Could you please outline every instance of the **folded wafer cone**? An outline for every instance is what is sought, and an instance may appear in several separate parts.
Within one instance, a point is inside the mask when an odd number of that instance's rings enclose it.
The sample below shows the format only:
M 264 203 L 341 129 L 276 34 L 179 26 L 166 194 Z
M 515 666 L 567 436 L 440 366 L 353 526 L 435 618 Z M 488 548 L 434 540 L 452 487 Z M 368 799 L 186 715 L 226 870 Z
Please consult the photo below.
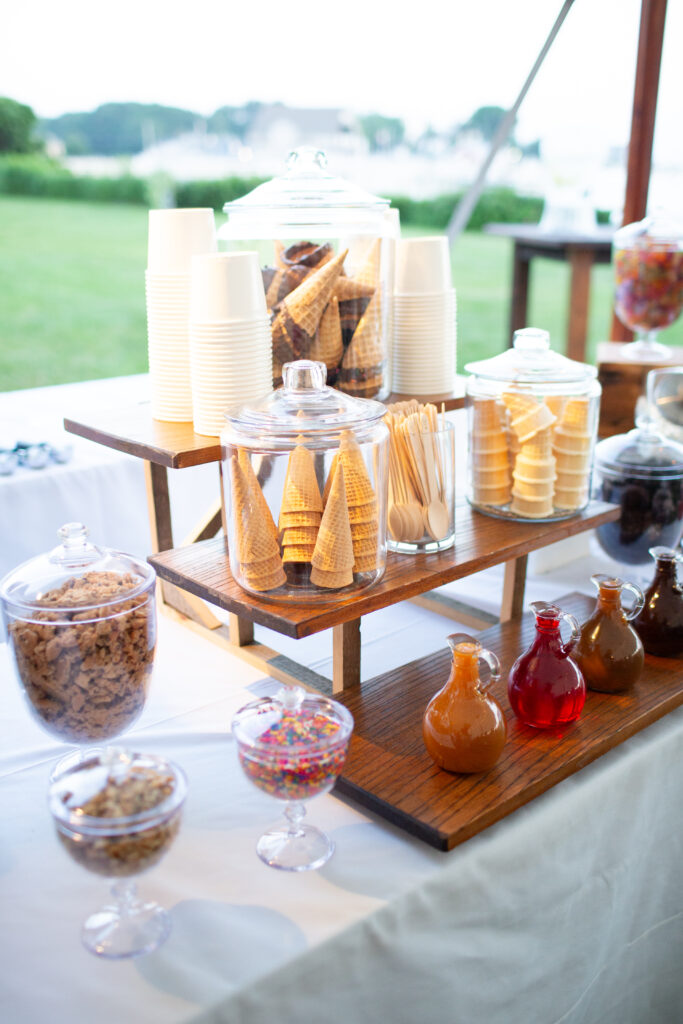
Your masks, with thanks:
M 331 296 L 342 266 L 347 250 L 341 253 L 309 274 L 300 285 L 282 299 L 278 312 L 271 326 L 274 352 L 278 354 L 288 347 L 296 357 L 307 355 L 314 338 L 325 308 Z
M 336 369 L 343 356 L 343 346 L 341 324 L 339 312 L 339 302 L 336 296 L 332 296 L 323 314 L 314 339 L 309 351 L 309 359 L 325 363 L 328 370 Z
M 281 513 L 288 513 L 306 511 L 322 512 L 323 505 L 316 477 L 314 461 L 312 453 L 303 444 L 299 444 L 290 452 L 281 506 Z
M 337 468 L 322 519 L 312 558 L 313 567 L 326 573 L 345 574 L 348 583 L 352 582 L 354 557 L 353 544 L 346 496 L 344 470 L 341 463 Z
M 240 567 L 245 567 L 244 575 L 247 583 L 255 589 L 271 589 L 284 583 L 286 579 L 280 558 L 278 545 L 257 503 L 250 490 L 247 479 L 240 465 L 238 457 L 234 456 L 229 459 L 233 518 L 235 527 L 235 541 Z
M 245 476 L 248 487 L 255 501 L 258 508 L 269 528 L 275 540 L 278 541 L 278 531 L 274 521 L 269 507 L 261 488 L 247 452 L 244 448 L 238 448 L 237 451 L 239 464 Z
M 375 501 L 375 495 L 365 464 L 360 447 L 351 431 L 342 431 L 338 453 L 338 465 L 342 466 L 344 470 L 345 489 L 349 508 L 363 505 Z

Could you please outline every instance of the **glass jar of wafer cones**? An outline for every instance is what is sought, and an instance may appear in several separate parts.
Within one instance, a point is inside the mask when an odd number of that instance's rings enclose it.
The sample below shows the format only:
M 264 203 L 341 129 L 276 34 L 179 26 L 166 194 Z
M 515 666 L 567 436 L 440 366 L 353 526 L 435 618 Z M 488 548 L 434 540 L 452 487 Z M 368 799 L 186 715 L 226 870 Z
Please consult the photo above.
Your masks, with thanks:
M 326 364 L 303 359 L 283 366 L 283 386 L 256 405 L 228 411 L 221 439 L 224 492 L 231 570 L 236 581 L 247 591 L 268 600 L 293 602 L 338 601 L 382 578 L 386 559 L 388 429 L 382 419 L 386 408 L 378 402 L 346 395 L 325 385 Z
M 549 334 L 543 330 L 528 328 L 515 332 L 513 348 L 489 360 L 468 364 L 467 400 L 469 441 L 468 476 L 468 499 L 475 508 L 490 515 L 521 520 L 548 521 L 570 517 L 586 507 L 590 498 L 594 448 L 597 434 L 601 390 L 595 367 L 572 361 L 551 350 Z
M 217 234 L 223 248 L 255 250 L 259 253 L 273 340 L 273 386 L 281 385 L 283 364 L 303 357 L 326 364 L 327 383 L 360 398 L 384 398 L 389 390 L 387 356 L 393 286 L 394 241 L 398 224 L 386 200 L 362 191 L 326 171 L 326 154 L 309 146 L 290 153 L 286 173 L 261 185 L 240 199 L 224 204 L 228 221 Z

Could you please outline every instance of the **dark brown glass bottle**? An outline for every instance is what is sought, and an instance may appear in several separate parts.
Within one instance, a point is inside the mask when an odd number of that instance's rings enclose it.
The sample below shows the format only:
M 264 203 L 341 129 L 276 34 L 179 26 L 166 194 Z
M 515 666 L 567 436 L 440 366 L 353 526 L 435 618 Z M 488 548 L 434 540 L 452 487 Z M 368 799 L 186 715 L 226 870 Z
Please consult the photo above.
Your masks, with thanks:
M 655 560 L 656 565 L 654 578 L 645 593 L 645 605 L 633 623 L 647 653 L 664 657 L 677 657 L 683 655 L 683 588 L 677 581 L 677 562 L 683 562 L 683 557 L 670 548 L 662 547 L 650 548 L 650 554 Z
M 582 626 L 578 643 L 572 651 L 572 658 L 578 665 L 589 689 L 609 693 L 631 690 L 641 675 L 644 663 L 644 652 L 641 640 L 629 621 L 637 616 L 643 606 L 644 600 L 642 592 L 634 585 L 604 574 L 595 574 L 590 578 L 598 588 L 598 596 L 595 611 Z M 636 604 L 627 613 L 622 606 L 621 599 L 623 590 L 628 590 L 636 596 Z

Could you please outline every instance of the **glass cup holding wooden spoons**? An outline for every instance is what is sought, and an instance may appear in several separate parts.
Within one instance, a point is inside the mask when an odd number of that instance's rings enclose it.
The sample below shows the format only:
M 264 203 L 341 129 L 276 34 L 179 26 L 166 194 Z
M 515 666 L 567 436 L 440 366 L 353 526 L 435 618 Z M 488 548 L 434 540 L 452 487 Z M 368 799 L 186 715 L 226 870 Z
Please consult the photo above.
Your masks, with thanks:
M 422 552 L 428 553 L 450 548 L 455 542 L 455 434 L 453 424 L 440 417 L 436 423 L 430 422 L 423 417 L 408 417 L 400 423 L 390 424 L 389 492 L 387 545 L 389 549 L 401 553 L 412 554 Z

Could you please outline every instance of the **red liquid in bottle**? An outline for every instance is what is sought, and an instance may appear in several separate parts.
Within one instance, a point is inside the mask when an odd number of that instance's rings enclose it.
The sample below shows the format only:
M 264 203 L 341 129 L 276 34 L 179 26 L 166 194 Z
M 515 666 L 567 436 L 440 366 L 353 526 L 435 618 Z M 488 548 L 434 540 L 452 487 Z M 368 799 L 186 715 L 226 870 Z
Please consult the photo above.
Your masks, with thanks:
M 575 721 L 580 715 L 586 699 L 586 689 L 583 677 L 578 667 L 568 654 L 569 644 L 563 645 L 560 634 L 560 619 L 566 616 L 572 623 L 573 634 L 578 635 L 578 626 L 573 618 L 554 606 L 537 602 L 532 605 L 536 615 L 536 636 L 530 648 L 516 660 L 511 670 L 508 683 L 508 695 L 513 712 L 524 724 L 541 729 L 553 728 Z

